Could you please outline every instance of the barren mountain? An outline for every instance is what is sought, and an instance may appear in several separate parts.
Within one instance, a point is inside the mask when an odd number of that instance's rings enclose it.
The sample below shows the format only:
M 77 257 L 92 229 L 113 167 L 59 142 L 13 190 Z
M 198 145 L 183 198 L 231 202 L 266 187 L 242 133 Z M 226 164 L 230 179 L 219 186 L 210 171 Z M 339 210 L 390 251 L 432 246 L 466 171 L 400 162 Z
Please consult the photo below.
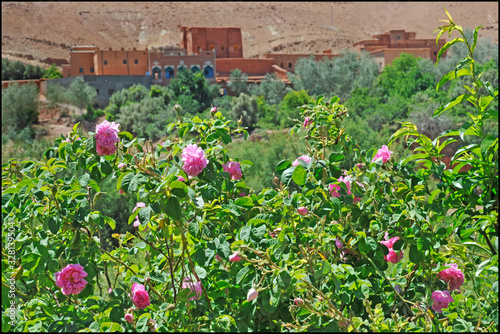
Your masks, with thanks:
M 33 2 L 2 2 L 2 57 L 18 60 L 47 67 L 54 62 L 60 64 L 69 61 L 69 48 L 75 45 L 95 45 L 101 48 L 126 49 L 173 45 L 178 46 L 181 38 L 180 26 L 196 26 L 211 27 L 234 26 L 242 28 L 244 57 L 250 57 L 268 53 L 315 53 L 330 48 L 334 54 L 351 47 L 353 43 L 393 29 L 403 29 L 417 32 L 417 38 L 436 38 L 432 31 L 442 24 L 439 20 L 446 19 L 445 6 L 457 23 L 472 28 L 483 25 L 478 36 L 489 37 L 498 44 L 498 2 L 47 2 L 37 1 Z

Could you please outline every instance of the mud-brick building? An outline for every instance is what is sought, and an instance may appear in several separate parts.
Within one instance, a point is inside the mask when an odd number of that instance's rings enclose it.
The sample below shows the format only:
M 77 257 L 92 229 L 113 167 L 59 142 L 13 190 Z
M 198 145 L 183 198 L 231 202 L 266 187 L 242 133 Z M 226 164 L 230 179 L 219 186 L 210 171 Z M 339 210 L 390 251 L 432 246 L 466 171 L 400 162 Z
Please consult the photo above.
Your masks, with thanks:
M 170 80 L 178 75 L 179 71 L 185 70 L 189 70 L 193 72 L 202 72 L 205 78 L 210 82 L 215 82 L 216 64 L 215 51 L 201 51 L 196 54 L 187 54 L 187 49 L 171 47 L 160 47 L 158 48 L 152 48 L 148 50 L 149 54 L 150 70 L 152 78 L 152 84 L 163 85 L 167 85 Z
M 407 32 L 404 30 L 390 30 L 388 33 L 373 35 L 374 40 L 363 40 L 353 44 L 354 48 L 360 51 L 364 50 L 370 53 L 376 59 L 381 71 L 385 65 L 389 64 L 402 53 L 412 54 L 418 57 L 430 59 L 435 63 L 437 60 L 437 54 L 447 41 L 443 38 L 439 39 L 437 45 L 435 39 L 416 39 L 416 32 Z

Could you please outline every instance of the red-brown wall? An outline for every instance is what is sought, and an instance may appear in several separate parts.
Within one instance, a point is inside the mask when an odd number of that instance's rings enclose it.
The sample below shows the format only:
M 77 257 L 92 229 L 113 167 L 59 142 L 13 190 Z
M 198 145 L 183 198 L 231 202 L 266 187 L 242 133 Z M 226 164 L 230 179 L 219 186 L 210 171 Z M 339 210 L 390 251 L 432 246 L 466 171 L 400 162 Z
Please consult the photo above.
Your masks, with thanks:
M 201 51 L 209 51 L 213 49 L 216 51 L 216 58 L 243 58 L 243 53 L 241 32 L 241 28 L 233 27 L 212 28 L 200 27 L 181 27 L 183 35 L 181 42 L 181 47 L 187 50 L 187 54 L 197 54 Z
M 231 71 L 237 68 L 241 70 L 241 72 L 254 76 L 261 76 L 272 72 L 272 66 L 274 62 L 274 59 L 261 59 L 239 58 L 223 58 L 221 59 L 216 59 L 216 66 L 217 76 L 229 76 Z

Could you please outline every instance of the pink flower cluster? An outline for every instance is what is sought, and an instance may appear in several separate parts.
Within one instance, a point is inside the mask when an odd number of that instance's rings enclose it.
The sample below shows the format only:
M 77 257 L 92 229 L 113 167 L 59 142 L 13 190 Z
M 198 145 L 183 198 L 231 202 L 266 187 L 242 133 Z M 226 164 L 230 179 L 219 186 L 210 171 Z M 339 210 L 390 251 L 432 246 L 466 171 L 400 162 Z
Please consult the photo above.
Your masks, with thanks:
M 183 282 L 182 287 L 184 289 L 188 288 L 192 291 L 188 294 L 188 296 L 192 294 L 194 291 L 195 295 L 189 298 L 188 300 L 196 299 L 196 300 L 200 298 L 202 293 L 202 288 L 201 283 L 200 281 L 194 282 L 193 282 L 191 278 L 186 277 Z
M 204 151 L 195 144 L 190 144 L 184 148 L 182 154 L 183 168 L 186 173 L 190 176 L 197 176 L 206 167 L 208 163 L 208 159 L 206 159 Z
M 141 202 L 138 202 L 133 210 L 134 213 L 138 208 L 144 208 L 146 206 L 145 203 Z M 139 216 L 137 214 L 136 219 L 133 225 L 135 227 L 136 227 L 140 226 L 141 222 L 140 224 Z
M 294 161 L 292 162 L 292 166 L 296 166 L 299 165 L 299 159 L 304 161 L 308 164 L 310 163 L 312 159 L 307 155 L 303 155 L 301 156 Z
M 84 278 L 88 275 L 80 264 L 69 264 L 59 272 L 55 273 L 56 285 L 61 288 L 63 295 L 78 294 L 84 289 L 87 282 Z
M 119 142 L 118 134 L 119 130 L 119 124 L 112 122 L 108 122 L 106 120 L 96 126 L 96 135 L 95 133 L 96 141 L 96 148 L 98 155 L 109 155 L 114 154 L 117 148 L 115 144 Z
M 329 185 L 330 191 L 330 195 L 333 197 L 341 197 L 341 195 L 339 191 L 341 188 L 341 186 L 336 184 L 331 184 Z M 337 181 L 339 182 L 343 182 L 346 184 L 348 191 L 347 193 L 348 195 L 352 194 L 351 189 L 351 182 L 349 177 L 344 178 L 342 175 Z M 360 197 L 354 196 L 353 203 L 358 203 L 361 199 Z M 361 185 L 358 181 L 357 184 Z
M 454 300 L 451 295 L 449 291 L 447 290 L 443 291 L 437 290 L 433 292 L 432 293 L 431 298 L 432 298 L 434 302 L 432 306 L 432 307 L 436 312 L 441 313 L 443 308 L 447 308 L 449 305 L 449 303 L 454 302 Z
M 132 300 L 134 304 L 137 308 L 139 308 L 143 309 L 150 305 L 149 296 L 148 292 L 145 289 L 144 285 L 136 283 L 134 283 L 131 290 L 132 292 Z
M 240 180 L 242 176 L 241 167 L 239 162 L 230 161 L 224 164 L 223 165 L 223 171 L 229 173 L 231 177 L 231 180 Z
M 453 292 L 453 291 L 457 290 L 460 291 L 460 288 L 463 284 L 465 280 L 463 272 L 459 269 L 458 268 L 457 264 L 453 263 L 451 264 L 446 264 L 446 265 L 451 267 L 446 269 L 438 273 L 438 277 L 449 284 L 449 290 Z
M 379 158 L 382 158 L 382 162 L 385 163 L 390 159 L 391 155 L 393 152 L 390 151 L 386 145 L 383 145 L 377 152 L 377 154 L 373 157 L 372 162 Z
M 388 235 L 386 231 L 385 237 L 386 241 L 380 241 L 380 243 L 384 245 L 389 249 L 389 253 L 388 254 L 384 256 L 385 260 L 392 263 L 397 263 L 403 258 L 404 254 L 403 250 L 396 252 L 393 250 L 393 246 L 396 241 L 399 240 L 399 237 L 394 237 L 388 240 L 387 241 Z

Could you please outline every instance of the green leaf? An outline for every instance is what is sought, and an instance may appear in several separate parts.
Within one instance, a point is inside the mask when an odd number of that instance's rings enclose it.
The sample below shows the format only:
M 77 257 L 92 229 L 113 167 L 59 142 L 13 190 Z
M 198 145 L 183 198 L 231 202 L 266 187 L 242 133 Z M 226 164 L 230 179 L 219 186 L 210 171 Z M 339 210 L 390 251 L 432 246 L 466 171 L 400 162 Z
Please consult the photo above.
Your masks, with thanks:
M 251 198 L 247 196 L 243 197 L 241 197 L 235 200 L 235 205 L 245 208 L 251 208 L 255 205 L 254 204 Z
M 110 162 L 104 161 L 105 162 L 101 163 L 101 169 L 104 174 L 107 175 L 111 174 L 113 171 L 113 169 L 109 163 Z
M 293 180 L 296 184 L 301 186 L 304 185 L 307 178 L 307 171 L 308 170 L 304 169 L 300 164 L 296 166 L 293 172 L 292 177 Z
M 49 217 L 48 220 L 48 225 L 49 229 L 52 234 L 56 234 L 59 232 L 60 226 L 60 220 L 53 217 Z
M 457 71 L 460 65 L 464 66 L 465 64 L 460 63 L 455 70 L 448 73 L 443 76 L 439 82 L 436 87 L 436 91 L 438 91 L 441 86 L 448 81 L 464 75 L 471 75 L 470 70 L 468 69 L 461 69 Z M 468 64 L 471 60 L 469 57 L 467 62 Z M 465 58 L 463 61 L 466 60 Z
M 195 271 L 198 276 L 198 278 L 202 279 L 206 278 L 206 270 L 203 268 L 199 266 L 195 266 Z
M 241 227 L 240 234 L 240 239 L 244 241 L 248 241 L 248 240 L 250 236 L 251 231 L 251 227 L 250 226 L 246 226 L 242 228 Z
M 329 162 L 332 163 L 333 163 L 344 160 L 345 158 L 343 154 L 332 152 L 329 157 Z
M 116 227 L 116 223 L 115 220 L 110 217 L 104 216 L 103 216 L 105 223 L 107 223 L 111 228 L 113 231 Z
M 430 240 L 428 238 L 424 237 L 421 237 L 417 239 L 417 246 L 418 250 L 423 252 L 424 251 L 428 250 L 431 246 L 432 245 Z
M 440 107 L 434 112 L 433 117 L 436 117 L 446 110 L 464 101 L 467 101 L 473 95 L 467 94 L 463 94 L 450 101 L 449 103 L 445 105 Z
M 399 251 L 403 248 L 404 244 L 404 240 L 403 239 L 399 239 L 394 243 L 393 248 L 395 251 Z
M 78 178 L 78 180 L 79 184 L 83 187 L 86 187 L 88 184 L 90 179 L 90 175 L 87 173 L 84 174 Z
M 412 245 L 410 246 L 409 257 L 410 261 L 416 264 L 422 262 L 424 259 L 424 254 L 418 249 L 417 245 Z
M 439 62 L 440 59 L 444 52 L 450 47 L 456 43 L 461 42 L 466 42 L 461 38 L 456 38 L 451 41 L 445 44 L 440 50 L 437 56 L 437 60 L 436 63 Z
M 109 318 L 114 322 L 122 322 L 125 315 L 124 308 L 119 306 L 117 306 L 113 308 L 109 314 Z
M 473 54 L 475 50 L 477 43 L 478 37 L 478 33 L 479 29 L 483 27 L 484 26 L 480 26 L 476 28 L 473 35 L 473 43 L 471 49 L 471 53 Z
M 295 167 L 288 167 L 281 175 L 281 182 L 286 186 L 287 186 L 292 178 L 293 172 L 295 171 Z
M 486 154 L 490 147 L 491 147 L 496 143 L 498 143 L 498 137 L 494 137 L 493 135 L 487 135 L 483 140 L 480 147 L 481 151 L 481 154 L 484 160 L 486 157 L 487 159 Z
M 250 268 L 247 266 L 243 268 L 236 274 L 236 284 L 240 284 L 243 279 L 248 272 L 249 272 Z
M 41 258 L 41 255 L 36 253 L 29 253 L 23 256 L 22 256 L 21 260 L 23 267 L 23 269 L 30 271 L 32 269 L 37 267 Z
M 195 237 L 198 237 L 199 231 L 199 222 L 197 221 L 193 221 L 189 223 L 188 228 L 189 233 Z
M 276 165 L 275 169 L 276 173 L 280 176 L 283 172 L 284 171 L 292 166 L 292 162 L 289 160 L 282 160 Z
M 373 238 L 371 237 L 367 237 L 366 240 L 367 240 L 367 244 L 372 251 L 375 251 L 377 249 L 378 245 L 377 241 Z
M 367 244 L 366 237 L 362 236 L 364 237 L 360 237 L 360 238 L 357 245 L 358 245 L 358 248 L 362 253 L 367 254 L 369 253 L 371 249 Z
M 172 196 L 168 200 L 166 204 L 167 212 L 166 212 L 168 216 L 175 220 L 180 220 L 183 216 L 183 212 L 180 204 L 177 198 Z
M 183 182 L 176 180 L 175 180 L 170 183 L 170 185 L 172 194 L 180 198 L 184 198 L 188 193 L 187 185 Z

